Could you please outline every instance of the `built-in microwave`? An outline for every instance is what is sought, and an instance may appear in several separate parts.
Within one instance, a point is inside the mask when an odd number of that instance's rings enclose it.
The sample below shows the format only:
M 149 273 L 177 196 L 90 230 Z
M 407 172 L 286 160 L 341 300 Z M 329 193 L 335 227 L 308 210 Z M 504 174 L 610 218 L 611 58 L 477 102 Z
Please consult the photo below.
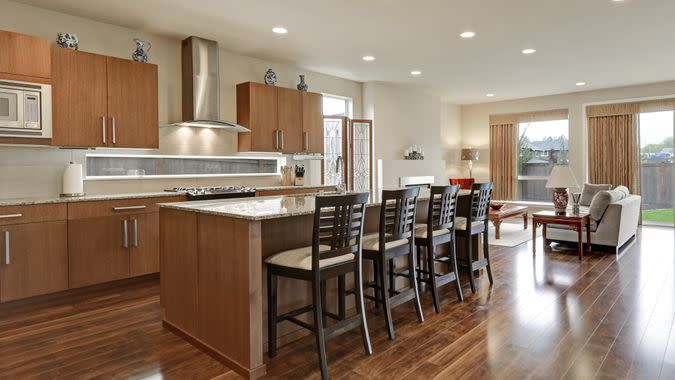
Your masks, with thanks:
M 46 84 L 0 80 L 0 137 L 47 138 L 52 138 L 51 111 L 51 86 Z

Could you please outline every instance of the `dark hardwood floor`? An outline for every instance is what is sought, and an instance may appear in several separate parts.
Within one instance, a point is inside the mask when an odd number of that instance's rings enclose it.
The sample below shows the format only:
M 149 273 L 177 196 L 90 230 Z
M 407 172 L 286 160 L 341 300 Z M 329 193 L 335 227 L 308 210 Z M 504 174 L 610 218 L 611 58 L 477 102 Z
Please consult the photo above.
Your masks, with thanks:
M 379 379 L 528 378 L 613 379 L 618 378 L 675 379 L 675 229 L 650 227 L 642 229 L 641 236 L 617 263 L 612 254 L 592 253 L 579 263 L 574 250 L 539 253 L 533 260 L 529 243 L 513 248 L 491 247 L 495 284 L 490 290 L 486 276 L 481 276 L 479 292 L 472 296 L 464 280 L 465 302 L 458 302 L 450 285 L 442 289 L 442 314 L 435 314 L 428 293 L 423 294 L 425 322 L 418 324 L 412 304 L 394 308 L 393 314 L 397 337 L 395 341 L 388 340 L 381 313 L 370 311 L 368 319 L 374 354 L 365 357 L 358 330 L 329 341 L 327 348 L 331 377 L 338 379 Z M 101 290 L 43 303 L 0 309 L 0 378 L 113 378 L 236 379 L 238 375 L 161 327 L 158 280 L 149 280 L 111 290 Z M 320 378 L 314 338 L 309 336 L 281 348 L 276 358 L 268 361 L 268 378 Z

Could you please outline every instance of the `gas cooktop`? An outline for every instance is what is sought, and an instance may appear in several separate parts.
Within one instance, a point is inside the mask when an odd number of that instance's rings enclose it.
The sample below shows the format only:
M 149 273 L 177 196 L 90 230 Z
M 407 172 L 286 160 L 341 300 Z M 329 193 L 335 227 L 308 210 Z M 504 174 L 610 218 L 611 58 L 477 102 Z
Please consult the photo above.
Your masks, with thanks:
M 206 187 L 176 187 L 166 191 L 169 191 L 185 193 L 188 199 L 193 200 L 224 199 L 232 198 L 251 197 L 255 197 L 256 189 L 242 186 L 208 186 Z

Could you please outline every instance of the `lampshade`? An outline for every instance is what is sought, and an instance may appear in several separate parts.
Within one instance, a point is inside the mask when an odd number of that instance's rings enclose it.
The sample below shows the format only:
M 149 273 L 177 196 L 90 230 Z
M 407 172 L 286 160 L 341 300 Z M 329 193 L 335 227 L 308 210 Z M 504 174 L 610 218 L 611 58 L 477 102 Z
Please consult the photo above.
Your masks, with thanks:
M 475 161 L 479 159 L 479 150 L 474 148 L 466 148 L 461 150 L 461 160 L 467 161 L 472 160 L 470 161 Z
M 553 168 L 546 184 L 546 188 L 578 188 L 578 183 L 569 165 L 557 165 L 553 167 Z

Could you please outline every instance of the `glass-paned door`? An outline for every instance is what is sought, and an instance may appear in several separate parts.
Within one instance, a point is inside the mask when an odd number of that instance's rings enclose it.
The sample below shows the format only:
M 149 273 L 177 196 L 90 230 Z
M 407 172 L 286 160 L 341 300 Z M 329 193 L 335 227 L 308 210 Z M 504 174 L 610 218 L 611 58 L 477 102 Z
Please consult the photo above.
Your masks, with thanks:
M 351 120 L 351 141 L 351 153 L 352 157 L 351 164 L 351 184 L 350 189 L 359 192 L 371 192 L 372 188 L 372 121 L 368 120 Z
M 641 113 L 639 118 L 640 138 L 641 178 L 642 212 L 643 224 L 652 224 L 673 226 L 675 222 L 674 210 L 675 206 L 674 188 L 675 184 L 673 174 L 673 139 L 675 128 L 675 122 L 674 111 Z
M 323 183 L 327 185 L 332 185 L 347 184 L 346 180 L 344 176 L 347 166 L 346 158 L 347 156 L 347 127 L 349 120 L 344 117 L 324 117 L 324 152 L 323 175 Z

